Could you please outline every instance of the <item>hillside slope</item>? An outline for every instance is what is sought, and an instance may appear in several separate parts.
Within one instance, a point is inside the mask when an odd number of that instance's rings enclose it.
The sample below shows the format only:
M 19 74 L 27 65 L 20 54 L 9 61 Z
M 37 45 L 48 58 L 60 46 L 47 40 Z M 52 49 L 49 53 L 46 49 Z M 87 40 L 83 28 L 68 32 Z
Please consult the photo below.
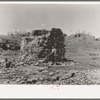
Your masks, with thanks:
M 21 40 L 23 40 L 21 43 L 21 51 L 19 56 L 17 60 L 15 61 L 13 66 L 11 67 L 6 68 L 1 66 L 0 73 L 0 84 L 45 84 L 68 85 L 87 85 L 100 84 L 100 40 L 90 35 L 85 34 L 81 33 L 82 34 L 77 34 L 65 37 L 66 54 L 65 56 L 69 60 L 61 65 L 53 65 L 53 66 L 49 63 L 41 63 L 40 61 L 40 65 L 35 65 L 38 59 L 37 54 L 41 49 L 38 44 L 39 41 L 42 40 L 43 37 L 42 36 L 30 37 L 25 37 Z M 8 51 L 11 53 L 14 51 Z M 47 34 L 46 36 L 48 37 Z M 12 55 L 11 56 L 12 58 Z
M 82 33 L 81 34 L 77 34 L 69 36 L 67 36 L 65 40 L 66 50 L 66 58 L 68 58 L 81 63 L 84 65 L 82 66 L 88 66 L 92 65 L 95 66 L 99 66 L 100 64 L 99 59 L 100 61 L 100 39 L 97 39 L 93 36 Z

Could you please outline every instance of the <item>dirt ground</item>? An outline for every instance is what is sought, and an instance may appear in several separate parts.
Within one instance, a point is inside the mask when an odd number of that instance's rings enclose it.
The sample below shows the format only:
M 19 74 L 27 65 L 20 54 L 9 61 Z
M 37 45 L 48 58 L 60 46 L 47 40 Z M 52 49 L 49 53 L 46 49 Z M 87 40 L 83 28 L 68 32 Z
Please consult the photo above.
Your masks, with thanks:
M 8 58 L 9 62 L 10 61 L 13 59 L 17 59 L 19 55 L 20 51 L 18 50 L 14 51 L 8 50 L 6 51 L 1 52 L 0 50 L 0 60 L 5 60 L 3 59 Z
M 79 65 L 81 64 L 76 64 L 68 66 L 52 66 L 46 67 L 48 66 L 43 67 L 37 66 L 33 66 L 32 64 L 29 66 L 25 65 L 21 67 L 21 66 L 14 68 L 6 68 L 2 69 L 1 67 L 0 74 L 0 83 L 3 84 L 36 84 L 34 85 L 38 84 L 51 85 L 49 84 L 66 85 L 92 85 L 96 84 L 99 85 L 100 83 L 100 69 L 98 68 L 94 68 L 90 67 L 89 69 L 85 69 L 81 66 Z
M 75 51 L 74 49 L 66 52 L 66 58 L 72 60 L 72 61 L 67 62 L 63 65 L 56 65 L 52 66 L 48 65 L 38 66 L 34 66 L 33 64 L 27 65 L 29 64 L 21 64 L 12 68 L 5 68 L 1 66 L 0 67 L 0 84 L 45 84 L 43 85 L 51 84 L 68 85 L 99 85 L 100 83 L 100 51 L 98 50 L 81 50 Z M 7 57 L 10 60 L 14 58 L 15 60 L 19 55 L 19 51 L 8 51 L 0 53 L 0 58 L 1 60 Z

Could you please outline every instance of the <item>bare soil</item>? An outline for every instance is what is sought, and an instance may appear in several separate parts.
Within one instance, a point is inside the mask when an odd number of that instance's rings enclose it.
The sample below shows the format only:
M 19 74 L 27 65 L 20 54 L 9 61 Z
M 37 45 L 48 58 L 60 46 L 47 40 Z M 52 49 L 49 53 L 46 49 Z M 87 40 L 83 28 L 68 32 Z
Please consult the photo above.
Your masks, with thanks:
M 70 38 L 65 41 L 66 47 L 66 53 L 65 57 L 70 60 L 73 60 L 67 62 L 63 65 L 54 65 L 52 66 L 47 64 L 39 66 L 34 66 L 34 64 L 30 63 L 31 64 L 24 63 L 26 64 L 20 64 L 11 68 L 5 68 L 1 66 L 0 67 L 0 84 L 38 84 L 50 84 L 69 85 L 99 85 L 100 83 L 100 50 L 99 41 L 95 41 L 93 37 L 91 41 L 91 38 L 88 39 L 83 41 L 84 38 L 74 39 L 73 36 L 70 40 Z M 5 59 L 6 57 L 10 60 L 15 59 L 19 56 L 19 51 L 7 51 L 5 52 L 0 52 L 0 60 Z

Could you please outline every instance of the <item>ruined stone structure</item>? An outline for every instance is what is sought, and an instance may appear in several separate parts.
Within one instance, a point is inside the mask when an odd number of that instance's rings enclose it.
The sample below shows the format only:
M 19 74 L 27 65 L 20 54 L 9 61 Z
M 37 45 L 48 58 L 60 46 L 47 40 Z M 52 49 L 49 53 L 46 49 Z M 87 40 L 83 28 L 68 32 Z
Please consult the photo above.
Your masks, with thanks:
M 39 45 L 43 42 L 43 38 L 45 37 L 48 37 L 50 35 L 47 34 L 45 35 L 37 36 L 33 36 L 29 37 L 31 36 L 27 37 L 22 37 L 21 47 L 20 52 L 19 60 L 26 63 L 34 63 L 40 59 L 38 56 L 43 47 Z

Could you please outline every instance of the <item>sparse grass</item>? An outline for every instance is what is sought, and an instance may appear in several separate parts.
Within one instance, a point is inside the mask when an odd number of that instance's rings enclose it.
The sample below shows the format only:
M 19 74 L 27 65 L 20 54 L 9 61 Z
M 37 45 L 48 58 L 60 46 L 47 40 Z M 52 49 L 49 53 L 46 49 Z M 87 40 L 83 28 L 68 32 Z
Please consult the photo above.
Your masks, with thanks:
M 8 50 L 6 51 L 0 52 L 0 60 L 2 60 L 6 58 L 8 58 L 10 60 L 18 58 L 20 51 L 19 50 L 15 51 L 12 51 Z
M 70 60 L 73 60 L 74 62 L 74 64 L 69 63 L 71 62 L 66 62 L 66 65 L 62 66 L 63 65 L 55 66 L 50 66 L 50 68 L 45 69 L 42 73 L 41 68 L 40 66 L 39 66 L 29 65 L 28 64 L 19 66 L 18 68 L 13 69 L 6 69 L 10 72 L 9 73 L 5 72 L 7 76 L 1 76 L 4 77 L 11 77 L 13 82 L 13 83 L 9 79 L 10 83 L 9 84 L 23 84 L 22 80 L 21 83 L 16 82 L 17 79 L 21 77 L 22 77 L 25 84 L 25 82 L 28 84 L 34 84 L 33 80 L 37 79 L 41 77 L 41 80 L 43 79 L 47 79 L 44 81 L 42 81 L 42 84 L 48 84 L 46 83 L 54 84 L 65 84 L 74 85 L 78 84 L 82 85 L 99 84 L 100 84 L 100 53 L 99 40 L 95 42 L 96 41 L 92 38 L 87 39 L 87 36 L 85 39 L 81 37 L 75 38 L 77 37 L 73 38 L 71 36 L 71 39 L 65 41 L 66 49 L 66 53 L 65 57 Z M 0 59 L 10 58 L 8 60 L 15 59 L 19 56 L 19 51 L 13 51 L 7 50 L 9 51 L 0 52 Z M 54 80 L 53 78 L 54 81 L 57 75 L 58 76 L 60 77 L 59 81 L 55 81 L 52 83 L 50 83 L 52 82 L 47 80 L 52 80 L 52 76 L 53 76 Z M 48 78 L 48 74 L 49 72 L 52 72 L 56 75 L 49 76 Z M 16 41 L 17 38 L 15 37 L 8 37 L 9 39 L 13 39 L 12 38 Z M 41 81 L 40 81 L 39 81 L 35 84 L 41 84 Z M 7 81 L 8 80 L 6 79 L 2 79 L 3 81 Z M 72 77 L 70 76 L 74 73 L 75 75 Z M 1 83 L 1 79 L 0 77 L 0 81 Z M 48 67 L 46 66 L 45 66 L 43 67 Z M 39 69 L 39 70 L 37 69 L 38 67 Z M 21 74 L 19 73 L 22 72 Z M 13 72 L 13 77 L 12 75 Z M 16 79 L 14 80 L 15 77 Z M 16 78 L 17 76 L 18 78 Z M 13 70 L 15 71 L 12 71 Z

